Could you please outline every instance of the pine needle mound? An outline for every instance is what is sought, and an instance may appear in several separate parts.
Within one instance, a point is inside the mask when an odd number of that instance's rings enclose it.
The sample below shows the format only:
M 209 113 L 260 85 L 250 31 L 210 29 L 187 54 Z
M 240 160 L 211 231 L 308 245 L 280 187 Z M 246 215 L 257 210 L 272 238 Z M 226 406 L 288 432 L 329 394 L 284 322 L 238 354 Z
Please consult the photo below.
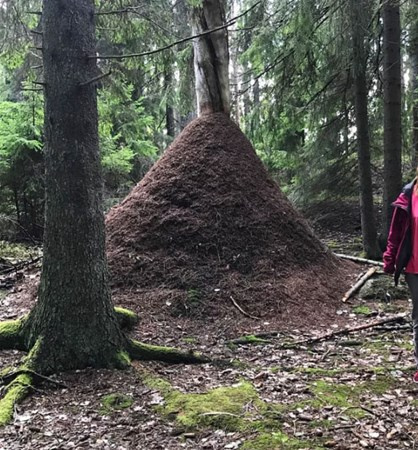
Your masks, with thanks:
M 199 117 L 186 128 L 144 178 L 121 203 L 110 211 L 107 217 L 108 259 L 114 291 L 137 292 L 136 301 L 159 314 L 205 316 L 223 316 L 226 309 L 234 309 L 231 297 L 248 313 L 256 316 L 284 318 L 296 315 L 308 318 L 314 312 L 318 315 L 318 308 L 325 315 L 334 311 L 349 284 L 347 267 L 337 260 L 315 236 L 305 220 L 294 208 L 269 176 L 250 143 L 235 123 L 221 113 Z

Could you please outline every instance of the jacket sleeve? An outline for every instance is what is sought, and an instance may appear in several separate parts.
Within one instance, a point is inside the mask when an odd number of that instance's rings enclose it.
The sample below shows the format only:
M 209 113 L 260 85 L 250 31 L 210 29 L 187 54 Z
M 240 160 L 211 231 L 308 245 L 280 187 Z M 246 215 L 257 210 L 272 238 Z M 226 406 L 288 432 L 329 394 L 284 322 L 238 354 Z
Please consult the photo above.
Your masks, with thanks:
M 408 218 L 408 213 L 403 209 L 399 207 L 395 207 L 393 214 L 390 228 L 388 238 L 386 250 L 383 255 L 383 259 L 384 265 L 383 269 L 385 273 L 393 274 L 395 270 L 396 259 L 401 243 L 406 231 Z

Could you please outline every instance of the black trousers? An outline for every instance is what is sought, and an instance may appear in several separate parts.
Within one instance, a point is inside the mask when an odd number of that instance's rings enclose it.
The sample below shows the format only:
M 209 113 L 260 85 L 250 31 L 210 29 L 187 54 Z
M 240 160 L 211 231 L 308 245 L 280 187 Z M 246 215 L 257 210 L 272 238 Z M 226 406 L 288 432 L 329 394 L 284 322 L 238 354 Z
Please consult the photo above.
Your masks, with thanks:
M 414 346 L 414 351 L 415 361 L 418 368 L 418 274 L 405 274 L 405 278 L 411 292 L 413 306 L 412 311 L 413 334 Z

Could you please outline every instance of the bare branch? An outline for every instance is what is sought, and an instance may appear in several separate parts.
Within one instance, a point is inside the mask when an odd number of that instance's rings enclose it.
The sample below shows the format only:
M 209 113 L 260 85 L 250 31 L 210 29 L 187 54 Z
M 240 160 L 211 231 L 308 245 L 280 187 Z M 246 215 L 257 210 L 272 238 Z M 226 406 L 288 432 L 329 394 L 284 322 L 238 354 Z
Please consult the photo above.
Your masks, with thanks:
M 123 9 L 104 11 L 99 11 L 95 13 L 96 16 L 109 15 L 115 15 L 129 13 L 135 12 L 142 7 L 127 6 L 129 7 L 121 8 Z
M 41 88 L 24 88 L 20 90 L 23 91 L 38 92 L 43 92 L 43 89 Z
M 79 83 L 79 87 L 83 87 L 89 85 L 98 81 L 106 77 L 111 75 L 111 70 L 109 70 L 109 72 L 102 74 L 99 75 L 85 82 L 81 83 Z

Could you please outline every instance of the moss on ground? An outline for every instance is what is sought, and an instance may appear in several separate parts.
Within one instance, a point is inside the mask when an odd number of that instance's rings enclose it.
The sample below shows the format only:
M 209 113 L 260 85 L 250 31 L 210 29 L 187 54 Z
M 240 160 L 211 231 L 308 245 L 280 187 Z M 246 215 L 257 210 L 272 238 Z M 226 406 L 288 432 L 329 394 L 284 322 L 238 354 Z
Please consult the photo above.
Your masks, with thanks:
M 248 440 L 240 447 L 243 450 L 270 450 L 305 449 L 310 448 L 308 449 L 316 450 L 324 447 L 312 446 L 312 442 L 307 442 L 292 438 L 285 434 L 279 431 L 269 433 L 263 433 L 258 436 L 254 439 Z
M 262 345 L 271 343 L 271 341 L 266 339 L 261 338 L 254 335 L 246 335 L 241 337 L 240 337 L 230 342 L 235 345 L 239 344 L 244 345 L 246 344 L 251 345 Z
M 205 393 L 200 393 L 186 394 L 172 388 L 170 384 L 164 380 L 147 377 L 143 380 L 147 386 L 157 390 L 163 395 L 165 402 L 164 406 L 159 407 L 159 412 L 168 417 L 175 417 L 178 424 L 189 430 L 193 430 L 202 427 L 209 427 L 231 431 L 243 430 L 247 428 L 247 418 L 243 414 L 246 405 L 252 404 L 261 406 L 263 404 L 253 386 L 247 382 L 242 382 L 236 385 L 229 387 L 221 387 L 213 389 Z
M 351 385 L 332 383 L 328 383 L 323 380 L 319 380 L 311 384 L 311 390 L 315 398 L 307 403 L 316 408 L 327 405 L 335 406 L 345 410 L 345 415 L 357 418 L 363 418 L 367 413 L 361 406 L 366 406 L 363 399 L 367 394 L 380 395 L 392 389 L 396 384 L 396 380 L 388 375 L 377 375 L 376 379 L 351 386 Z
M 183 342 L 192 344 L 197 343 L 197 339 L 194 337 L 183 337 L 182 340 Z
M 128 408 L 132 405 L 134 401 L 132 397 L 128 395 L 120 393 L 114 393 L 102 397 L 101 402 L 102 408 L 101 406 L 100 413 L 106 415 L 107 415 L 115 411 L 119 411 Z
M 248 449 L 261 450 L 309 448 L 320 448 L 315 446 L 315 442 L 307 442 L 292 438 L 281 431 L 282 414 L 287 410 L 287 405 L 272 404 L 262 401 L 251 383 L 244 381 L 232 386 L 215 388 L 205 393 L 197 393 L 187 394 L 175 389 L 165 380 L 153 377 L 149 374 L 143 374 L 143 381 L 149 387 L 158 391 L 164 397 L 164 404 L 155 407 L 158 412 L 169 419 L 176 421 L 178 425 L 186 431 L 192 431 L 204 428 L 221 429 L 227 431 L 239 431 L 245 433 L 258 433 L 253 439 L 247 441 L 242 448 Z
M 369 413 L 361 407 L 367 407 L 367 397 L 384 393 L 394 387 L 396 380 L 389 375 L 380 374 L 380 368 L 375 368 L 378 375 L 374 375 L 374 379 L 354 385 L 342 384 L 317 380 L 309 385 L 312 397 L 287 404 L 277 404 L 267 403 L 260 399 L 253 385 L 246 380 L 232 386 L 219 387 L 204 393 L 185 393 L 173 388 L 169 382 L 160 378 L 155 378 L 148 374 L 143 374 L 143 381 L 149 387 L 158 391 L 164 399 L 164 404 L 156 406 L 157 411 L 166 417 L 177 422 L 182 429 L 192 431 L 204 428 L 221 429 L 228 431 L 239 431 L 245 433 L 256 433 L 255 437 L 245 443 L 242 449 L 261 450 L 310 448 L 315 449 L 322 448 L 319 440 L 307 442 L 296 439 L 283 433 L 281 425 L 289 412 L 308 407 L 314 415 L 325 406 L 333 406 L 339 408 L 347 416 L 360 419 Z M 307 371 L 320 376 L 333 376 L 339 374 L 341 369 L 311 369 Z M 308 426 L 312 428 L 318 427 L 327 429 L 333 426 L 333 422 L 329 420 L 314 420 Z
M 369 315 L 373 312 L 372 311 L 369 306 L 363 305 L 358 305 L 352 309 L 353 313 L 357 314 L 358 315 Z

